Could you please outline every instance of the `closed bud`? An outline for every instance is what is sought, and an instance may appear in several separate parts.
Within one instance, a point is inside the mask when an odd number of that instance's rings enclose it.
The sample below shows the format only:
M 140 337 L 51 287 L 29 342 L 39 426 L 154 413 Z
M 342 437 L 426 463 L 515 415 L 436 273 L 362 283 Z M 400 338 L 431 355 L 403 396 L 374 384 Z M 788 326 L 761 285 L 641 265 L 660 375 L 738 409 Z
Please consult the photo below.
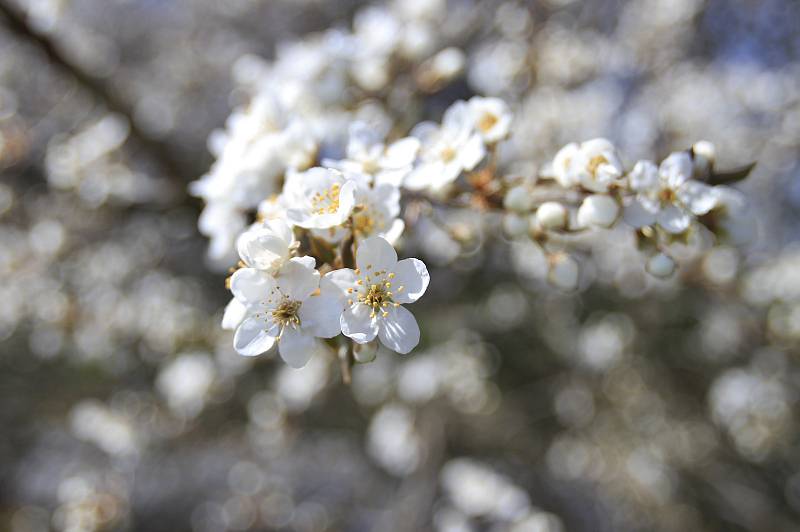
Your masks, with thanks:
M 705 179 L 710 174 L 714 164 L 716 153 L 714 145 L 710 142 L 706 141 L 699 141 L 692 146 L 692 151 L 694 155 L 693 159 L 694 173 L 698 179 Z
M 536 212 L 536 220 L 540 228 L 547 229 L 566 229 L 568 221 L 568 212 L 565 206 L 560 203 L 559 202 L 546 202 L 539 206 Z
M 353 355 L 357 363 L 368 363 L 374 361 L 376 357 L 378 349 L 377 342 L 373 341 L 363 344 L 354 343 L 353 348 Z
M 532 197 L 529 189 L 523 186 L 515 186 L 508 190 L 504 199 L 504 205 L 506 209 L 517 212 L 524 213 L 529 211 L 532 206 Z
M 577 217 L 579 226 L 584 227 L 609 227 L 614 224 L 618 217 L 620 209 L 618 203 L 608 195 L 600 194 L 587 197 L 583 202 L 578 210 Z
M 676 263 L 671 257 L 663 253 L 657 253 L 648 259 L 646 266 L 647 271 L 652 275 L 659 278 L 668 278 L 676 271 Z

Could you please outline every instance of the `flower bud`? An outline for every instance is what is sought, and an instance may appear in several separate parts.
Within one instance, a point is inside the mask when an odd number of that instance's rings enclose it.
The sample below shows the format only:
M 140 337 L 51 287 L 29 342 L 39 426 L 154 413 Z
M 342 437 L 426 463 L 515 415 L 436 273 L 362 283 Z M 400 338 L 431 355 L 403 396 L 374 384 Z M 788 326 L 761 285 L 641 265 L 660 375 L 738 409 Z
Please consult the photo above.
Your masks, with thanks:
M 536 219 L 540 227 L 544 229 L 562 229 L 566 228 L 568 220 L 568 213 L 566 207 L 559 202 L 546 202 L 539 206 L 536 212 Z
M 620 209 L 618 204 L 614 199 L 607 195 L 601 194 L 597 194 L 585 198 L 578 211 L 577 218 L 579 226 L 584 227 L 594 226 L 603 227 L 609 227 L 614 224 L 619 214 Z
M 505 231 L 509 236 L 514 237 L 525 235 L 528 231 L 528 222 L 526 218 L 514 213 L 507 213 L 503 219 L 503 226 Z
M 353 348 L 353 355 L 357 363 L 368 363 L 373 361 L 376 357 L 378 349 L 377 342 L 373 341 L 363 344 L 354 343 Z
M 663 253 L 658 253 L 649 258 L 646 265 L 646 270 L 652 275 L 659 278 L 668 278 L 676 271 L 676 263 L 671 257 Z
M 708 177 L 713 167 L 715 156 L 715 148 L 713 144 L 707 141 L 699 141 L 693 145 L 692 150 L 694 155 L 693 159 L 694 173 L 696 178 L 701 179 Z
M 532 197 L 530 192 L 525 186 L 515 186 L 508 190 L 504 199 L 504 205 L 506 209 L 522 213 L 527 212 L 532 208 Z
M 578 263 L 575 259 L 568 255 L 562 253 L 551 256 L 549 260 L 549 266 L 548 279 L 551 284 L 563 290 L 573 290 L 577 288 L 579 279 L 579 267 Z

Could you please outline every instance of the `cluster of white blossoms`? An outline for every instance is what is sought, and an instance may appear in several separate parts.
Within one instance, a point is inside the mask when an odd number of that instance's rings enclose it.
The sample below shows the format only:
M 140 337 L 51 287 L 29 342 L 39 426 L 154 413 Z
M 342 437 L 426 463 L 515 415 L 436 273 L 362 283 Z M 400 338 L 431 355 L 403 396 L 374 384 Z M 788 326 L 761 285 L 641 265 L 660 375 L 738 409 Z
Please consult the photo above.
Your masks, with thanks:
M 224 313 L 223 326 L 235 330 L 234 347 L 242 355 L 259 355 L 276 346 L 283 359 L 292 367 L 303 367 L 315 352 L 350 348 L 348 362 L 371 358 L 375 350 L 330 340 L 341 333 L 357 344 L 374 346 L 376 340 L 397 353 L 408 353 L 419 343 L 420 331 L 415 318 L 401 305 L 415 302 L 427 289 L 430 275 L 422 261 L 412 258 L 398 261 L 394 246 L 405 232 L 404 207 L 422 202 L 458 209 L 474 209 L 479 216 L 502 215 L 506 232 L 513 237 L 526 237 L 541 246 L 549 260 L 549 279 L 555 286 L 569 290 L 579 285 L 580 267 L 569 251 L 570 237 L 622 224 L 636 233 L 648 272 L 657 277 L 671 277 L 677 265 L 669 250 L 672 244 L 685 241 L 701 227 L 718 236 L 731 232 L 742 211 L 741 197 L 731 189 L 709 184 L 725 175 L 715 174 L 713 146 L 703 141 L 688 151 L 671 153 L 660 165 L 640 160 L 628 171 L 612 142 L 601 138 L 565 146 L 539 174 L 520 177 L 502 175 L 498 167 L 498 144 L 509 137 L 513 115 L 501 99 L 478 97 L 453 103 L 444 113 L 441 123 L 423 122 L 412 128 L 408 137 L 388 140 L 365 121 L 351 122 L 343 159 L 322 158 L 318 165 L 304 170 L 292 167 L 269 185 L 246 189 L 246 196 L 264 192 L 282 181 L 281 193 L 261 201 L 257 221 L 235 239 L 240 262 L 228 282 L 234 297 Z
M 351 30 L 329 30 L 280 47 L 272 64 L 247 55 L 233 69 L 248 103 L 234 110 L 224 130 L 213 133 L 208 143 L 217 160 L 207 174 L 191 185 L 191 192 L 207 202 L 199 221 L 200 230 L 211 238 L 209 256 L 217 263 L 241 262 L 229 281 L 234 297 L 224 316 L 224 327 L 236 329 L 235 348 L 244 355 L 257 355 L 277 346 L 287 363 L 300 368 L 322 348 L 344 353 L 348 361 L 369 359 L 376 339 L 395 352 L 408 353 L 418 342 L 420 333 L 414 318 L 401 306 L 419 299 L 428 285 L 428 272 L 416 258 L 398 262 L 394 249 L 407 238 L 430 250 L 436 232 L 460 239 L 456 246 L 471 240 L 442 221 L 460 212 L 482 228 L 502 226 L 509 238 L 531 242 L 546 259 L 548 281 L 559 289 L 572 290 L 580 286 L 587 241 L 601 231 L 627 229 L 635 237 L 643 269 L 659 279 L 673 276 L 684 246 L 724 240 L 740 244 L 752 237 L 753 227 L 743 195 L 724 185 L 745 177 L 748 169 L 725 173 L 715 171 L 715 147 L 705 140 L 660 162 L 640 161 L 629 166 L 610 140 L 596 139 L 565 145 L 550 162 L 538 168 L 524 155 L 528 129 L 514 119 L 529 120 L 519 102 L 477 95 L 451 104 L 437 121 L 428 121 L 441 98 L 428 98 L 463 72 L 465 57 L 449 31 L 435 31 L 446 14 L 442 1 L 395 2 L 358 11 Z M 332 339 L 341 333 L 350 340 L 344 343 Z

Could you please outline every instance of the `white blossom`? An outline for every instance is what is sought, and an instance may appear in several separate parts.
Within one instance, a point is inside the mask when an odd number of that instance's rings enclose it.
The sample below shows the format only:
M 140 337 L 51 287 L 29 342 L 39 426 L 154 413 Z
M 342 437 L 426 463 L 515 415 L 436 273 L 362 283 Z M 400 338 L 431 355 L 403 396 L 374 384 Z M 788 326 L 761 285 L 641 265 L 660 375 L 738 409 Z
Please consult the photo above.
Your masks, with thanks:
M 476 130 L 481 136 L 486 144 L 493 144 L 509 136 L 512 120 L 512 115 L 508 106 L 504 101 L 498 98 L 475 96 L 468 101 L 469 109 L 472 114 Z
M 578 144 L 572 143 L 565 146 L 557 153 L 553 161 L 552 168 L 555 179 L 565 188 L 569 188 L 579 185 L 593 192 L 607 192 L 610 186 L 618 182 L 623 173 L 623 167 L 616 149 L 610 141 L 602 138 L 597 138 Z
M 458 101 L 445 112 L 441 126 L 426 122 L 419 124 L 412 131 L 412 135 L 420 140 L 422 145 L 417 165 L 405 179 L 404 186 L 412 190 L 429 189 L 433 191 L 440 191 L 459 177 L 463 171 L 471 171 L 484 159 L 486 150 L 480 134 L 476 132 L 473 116 L 466 102 Z
M 686 152 L 675 152 L 663 161 L 658 168 L 650 161 L 639 161 L 629 175 L 630 187 L 637 195 L 625 208 L 624 217 L 627 223 L 637 228 L 649 225 L 656 224 L 668 232 L 678 234 L 689 228 L 694 216 L 708 213 L 718 202 L 712 187 L 691 179 L 693 170 L 691 157 Z
M 424 262 L 414 258 L 398 261 L 394 247 L 381 237 L 371 237 L 361 242 L 356 253 L 356 270 L 346 268 L 327 273 L 322 282 L 323 287 L 330 286 L 338 288 L 341 300 L 347 306 L 339 321 L 344 335 L 361 344 L 369 342 L 378 337 L 383 345 L 401 354 L 409 353 L 419 343 L 420 331 L 414 316 L 401 305 L 408 303 L 413 303 L 425 293 L 429 283 L 429 275 Z
M 356 121 L 350 127 L 346 158 L 339 161 L 324 160 L 323 165 L 344 171 L 355 172 L 369 176 L 377 184 L 388 183 L 399 187 L 412 168 L 420 147 L 420 141 L 413 137 L 407 137 L 399 140 L 387 146 L 375 130 L 362 121 Z
M 343 308 L 337 294 L 320 287 L 320 274 L 314 267 L 314 258 L 302 257 L 289 260 L 275 278 L 255 268 L 243 268 L 236 271 L 231 278 L 231 290 L 236 298 L 246 309 L 246 318 L 239 324 L 234 337 L 234 347 L 241 355 L 254 356 L 266 352 L 277 342 L 279 353 L 286 363 L 295 368 L 303 367 L 314 353 L 322 351 L 325 347 L 317 338 L 332 338 L 340 332 L 339 321 Z
M 349 217 L 355 204 L 355 193 L 356 183 L 347 179 L 343 173 L 336 170 L 318 167 L 302 172 L 291 172 L 287 178 L 282 195 L 282 200 L 286 207 L 286 215 L 289 222 L 300 227 L 314 229 L 325 229 L 340 225 Z

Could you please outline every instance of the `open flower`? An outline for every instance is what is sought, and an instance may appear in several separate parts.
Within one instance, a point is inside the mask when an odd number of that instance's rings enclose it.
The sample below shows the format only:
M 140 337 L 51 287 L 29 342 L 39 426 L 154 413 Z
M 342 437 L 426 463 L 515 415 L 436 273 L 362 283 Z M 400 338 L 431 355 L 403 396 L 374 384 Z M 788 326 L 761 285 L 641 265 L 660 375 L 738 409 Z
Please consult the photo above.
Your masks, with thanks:
M 340 319 L 341 332 L 359 344 L 370 342 L 377 336 L 383 345 L 401 354 L 409 353 L 419 343 L 420 331 L 414 316 L 401 305 L 414 302 L 424 294 L 429 284 L 429 274 L 423 262 L 413 258 L 398 261 L 395 249 L 382 237 L 372 237 L 363 241 L 357 249 L 356 257 L 357 269 L 340 269 L 326 274 L 321 283 L 322 288 L 336 287 L 346 308 Z
M 493 144 L 505 138 L 509 135 L 512 120 L 512 116 L 507 104 L 502 100 L 498 98 L 491 98 L 475 96 L 468 101 L 469 109 L 472 114 L 476 130 L 481 136 L 486 144 Z
M 718 203 L 712 187 L 691 179 L 693 168 L 690 156 L 685 152 L 676 152 L 667 157 L 658 168 L 651 161 L 639 161 L 629 175 L 630 188 L 638 194 L 625 208 L 624 217 L 626 222 L 636 228 L 656 224 L 668 232 L 675 234 L 681 233 L 689 227 L 694 216 L 708 213 Z
M 623 171 L 623 167 L 616 150 L 611 142 L 602 138 L 597 138 L 579 144 L 573 143 L 564 146 L 556 155 L 553 162 L 553 173 L 555 178 L 563 187 L 568 188 L 579 185 L 593 192 L 607 192 L 610 186 L 621 178 Z
M 303 228 L 324 229 L 340 225 L 349 217 L 355 203 L 354 196 L 356 184 L 347 179 L 344 174 L 336 170 L 318 167 L 299 173 L 293 172 L 288 175 L 280 201 L 286 206 L 286 217 L 293 224 Z
M 467 102 L 459 101 L 454 104 L 445 112 L 441 126 L 430 123 L 423 123 L 414 128 L 411 134 L 422 142 L 418 164 L 405 179 L 404 186 L 412 190 L 429 189 L 435 191 L 439 191 L 457 179 L 462 172 L 473 170 L 484 158 L 486 151 L 481 135 L 475 131 L 475 122 Z
M 260 223 L 256 223 L 238 237 L 237 242 L 237 250 L 242 261 L 246 266 L 265 271 L 271 274 L 276 274 L 290 257 L 291 251 L 296 244 L 295 238 L 292 229 L 283 221 L 278 218 Z
M 277 276 L 273 277 L 253 268 L 243 268 L 235 272 L 231 280 L 231 289 L 235 297 L 246 309 L 246 317 L 239 325 L 234 336 L 234 347 L 241 355 L 254 356 L 266 352 L 277 342 L 279 353 L 286 363 L 295 368 L 303 367 L 314 353 L 325 349 L 319 338 L 334 338 L 340 331 L 339 318 L 344 307 L 337 294 L 320 288 L 320 274 L 314 267 L 314 259 L 310 257 L 291 258 L 283 267 Z
M 399 140 L 387 146 L 378 134 L 364 122 L 355 122 L 350 126 L 346 158 L 339 161 L 323 161 L 324 165 L 344 171 L 356 172 L 369 176 L 375 184 L 387 183 L 399 186 L 411 170 L 420 147 L 420 141 L 413 137 L 407 137 Z

